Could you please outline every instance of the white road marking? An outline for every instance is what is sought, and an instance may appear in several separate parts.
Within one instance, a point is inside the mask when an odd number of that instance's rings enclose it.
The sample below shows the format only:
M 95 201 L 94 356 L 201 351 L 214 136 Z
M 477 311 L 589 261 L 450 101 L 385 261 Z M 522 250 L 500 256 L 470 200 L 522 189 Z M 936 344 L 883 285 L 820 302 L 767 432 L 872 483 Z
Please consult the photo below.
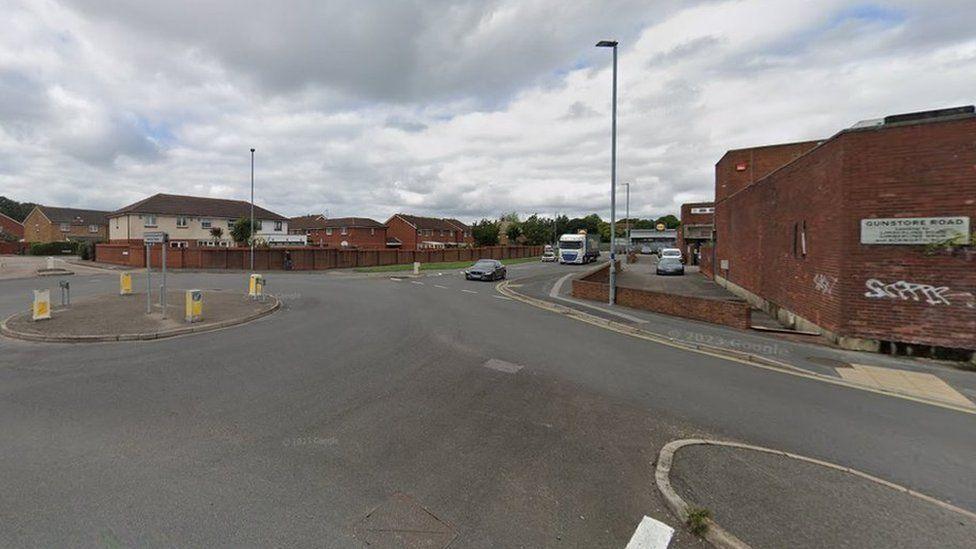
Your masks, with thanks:
M 390 280 L 394 281 L 399 282 L 403 281 L 403 279 L 394 277 L 391 277 Z
M 514 374 L 521 370 L 524 366 L 497 359 L 489 359 L 481 366 L 506 373 Z
M 477 294 L 478 292 L 470 290 L 464 289 L 463 289 L 460 291 L 468 293 Z
M 412 284 L 420 285 L 424 285 L 424 283 L 423 282 L 415 281 L 411 281 Z
M 511 298 L 506 297 L 497 295 L 494 295 L 493 297 L 498 299 L 507 300 L 511 301 Z
M 669 544 L 675 530 L 663 522 L 661 522 L 647 516 L 644 516 L 626 547 L 626 549 L 665 549 Z
M 436 284 L 433 286 L 438 288 L 445 289 L 450 289 L 447 287 L 442 285 L 438 285 Z

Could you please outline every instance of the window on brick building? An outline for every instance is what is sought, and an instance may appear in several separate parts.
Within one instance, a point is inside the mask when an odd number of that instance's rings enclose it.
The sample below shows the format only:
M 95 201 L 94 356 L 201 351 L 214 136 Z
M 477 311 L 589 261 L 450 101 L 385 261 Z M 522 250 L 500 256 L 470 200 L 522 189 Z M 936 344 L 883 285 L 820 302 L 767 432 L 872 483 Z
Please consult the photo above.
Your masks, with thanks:
M 370 230 L 370 234 L 371 236 L 375 235 L 375 229 L 371 228 Z
M 68 223 L 60 223 L 60 231 L 63 232 L 69 232 L 70 230 L 70 224 Z
M 341 235 L 347 235 L 348 233 L 347 227 L 341 227 L 341 232 L 340 230 Z
M 330 236 L 331 235 L 333 234 L 333 229 L 331 228 L 326 228 L 325 230 L 325 234 Z

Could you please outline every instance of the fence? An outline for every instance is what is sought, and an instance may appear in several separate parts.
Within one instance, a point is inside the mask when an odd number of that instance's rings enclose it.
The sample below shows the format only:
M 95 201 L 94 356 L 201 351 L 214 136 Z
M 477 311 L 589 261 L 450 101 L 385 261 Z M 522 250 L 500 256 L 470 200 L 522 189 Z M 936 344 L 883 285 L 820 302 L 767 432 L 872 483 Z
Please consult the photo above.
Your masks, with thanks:
M 473 261 L 484 258 L 499 259 L 527 258 L 541 255 L 543 246 L 496 246 L 492 247 L 428 250 L 348 250 L 306 247 L 260 248 L 254 250 L 254 270 L 284 270 L 285 251 L 290 253 L 293 270 L 320 270 L 419 263 L 432 263 L 462 261 Z M 250 248 L 167 248 L 167 268 L 244 270 L 249 267 Z M 136 268 L 145 266 L 145 246 L 137 244 L 97 244 L 97 261 Z M 153 266 L 161 266 L 161 248 L 154 245 L 151 249 L 151 262 Z

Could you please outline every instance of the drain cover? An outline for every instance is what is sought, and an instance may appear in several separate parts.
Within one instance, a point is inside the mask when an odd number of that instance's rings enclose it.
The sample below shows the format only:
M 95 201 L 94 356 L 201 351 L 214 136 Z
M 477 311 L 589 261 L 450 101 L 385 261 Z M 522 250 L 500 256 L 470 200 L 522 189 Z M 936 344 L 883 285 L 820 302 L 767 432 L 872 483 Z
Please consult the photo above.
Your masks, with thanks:
M 450 526 L 439 519 L 410 496 L 400 493 L 395 493 L 365 517 L 355 528 L 355 535 L 369 547 L 383 548 L 440 549 L 448 546 L 453 540 L 456 534 Z

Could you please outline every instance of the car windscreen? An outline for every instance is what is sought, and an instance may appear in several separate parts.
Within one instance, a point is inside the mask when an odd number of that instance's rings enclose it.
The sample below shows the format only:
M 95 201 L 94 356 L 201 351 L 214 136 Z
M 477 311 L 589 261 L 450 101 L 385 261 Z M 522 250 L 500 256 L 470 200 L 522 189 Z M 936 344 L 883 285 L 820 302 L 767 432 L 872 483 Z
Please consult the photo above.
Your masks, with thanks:
M 579 249 L 583 246 L 581 241 L 560 241 L 559 246 L 562 249 Z
M 490 269 L 495 267 L 495 263 L 491 261 L 477 261 L 473 266 L 474 268 L 485 269 Z

